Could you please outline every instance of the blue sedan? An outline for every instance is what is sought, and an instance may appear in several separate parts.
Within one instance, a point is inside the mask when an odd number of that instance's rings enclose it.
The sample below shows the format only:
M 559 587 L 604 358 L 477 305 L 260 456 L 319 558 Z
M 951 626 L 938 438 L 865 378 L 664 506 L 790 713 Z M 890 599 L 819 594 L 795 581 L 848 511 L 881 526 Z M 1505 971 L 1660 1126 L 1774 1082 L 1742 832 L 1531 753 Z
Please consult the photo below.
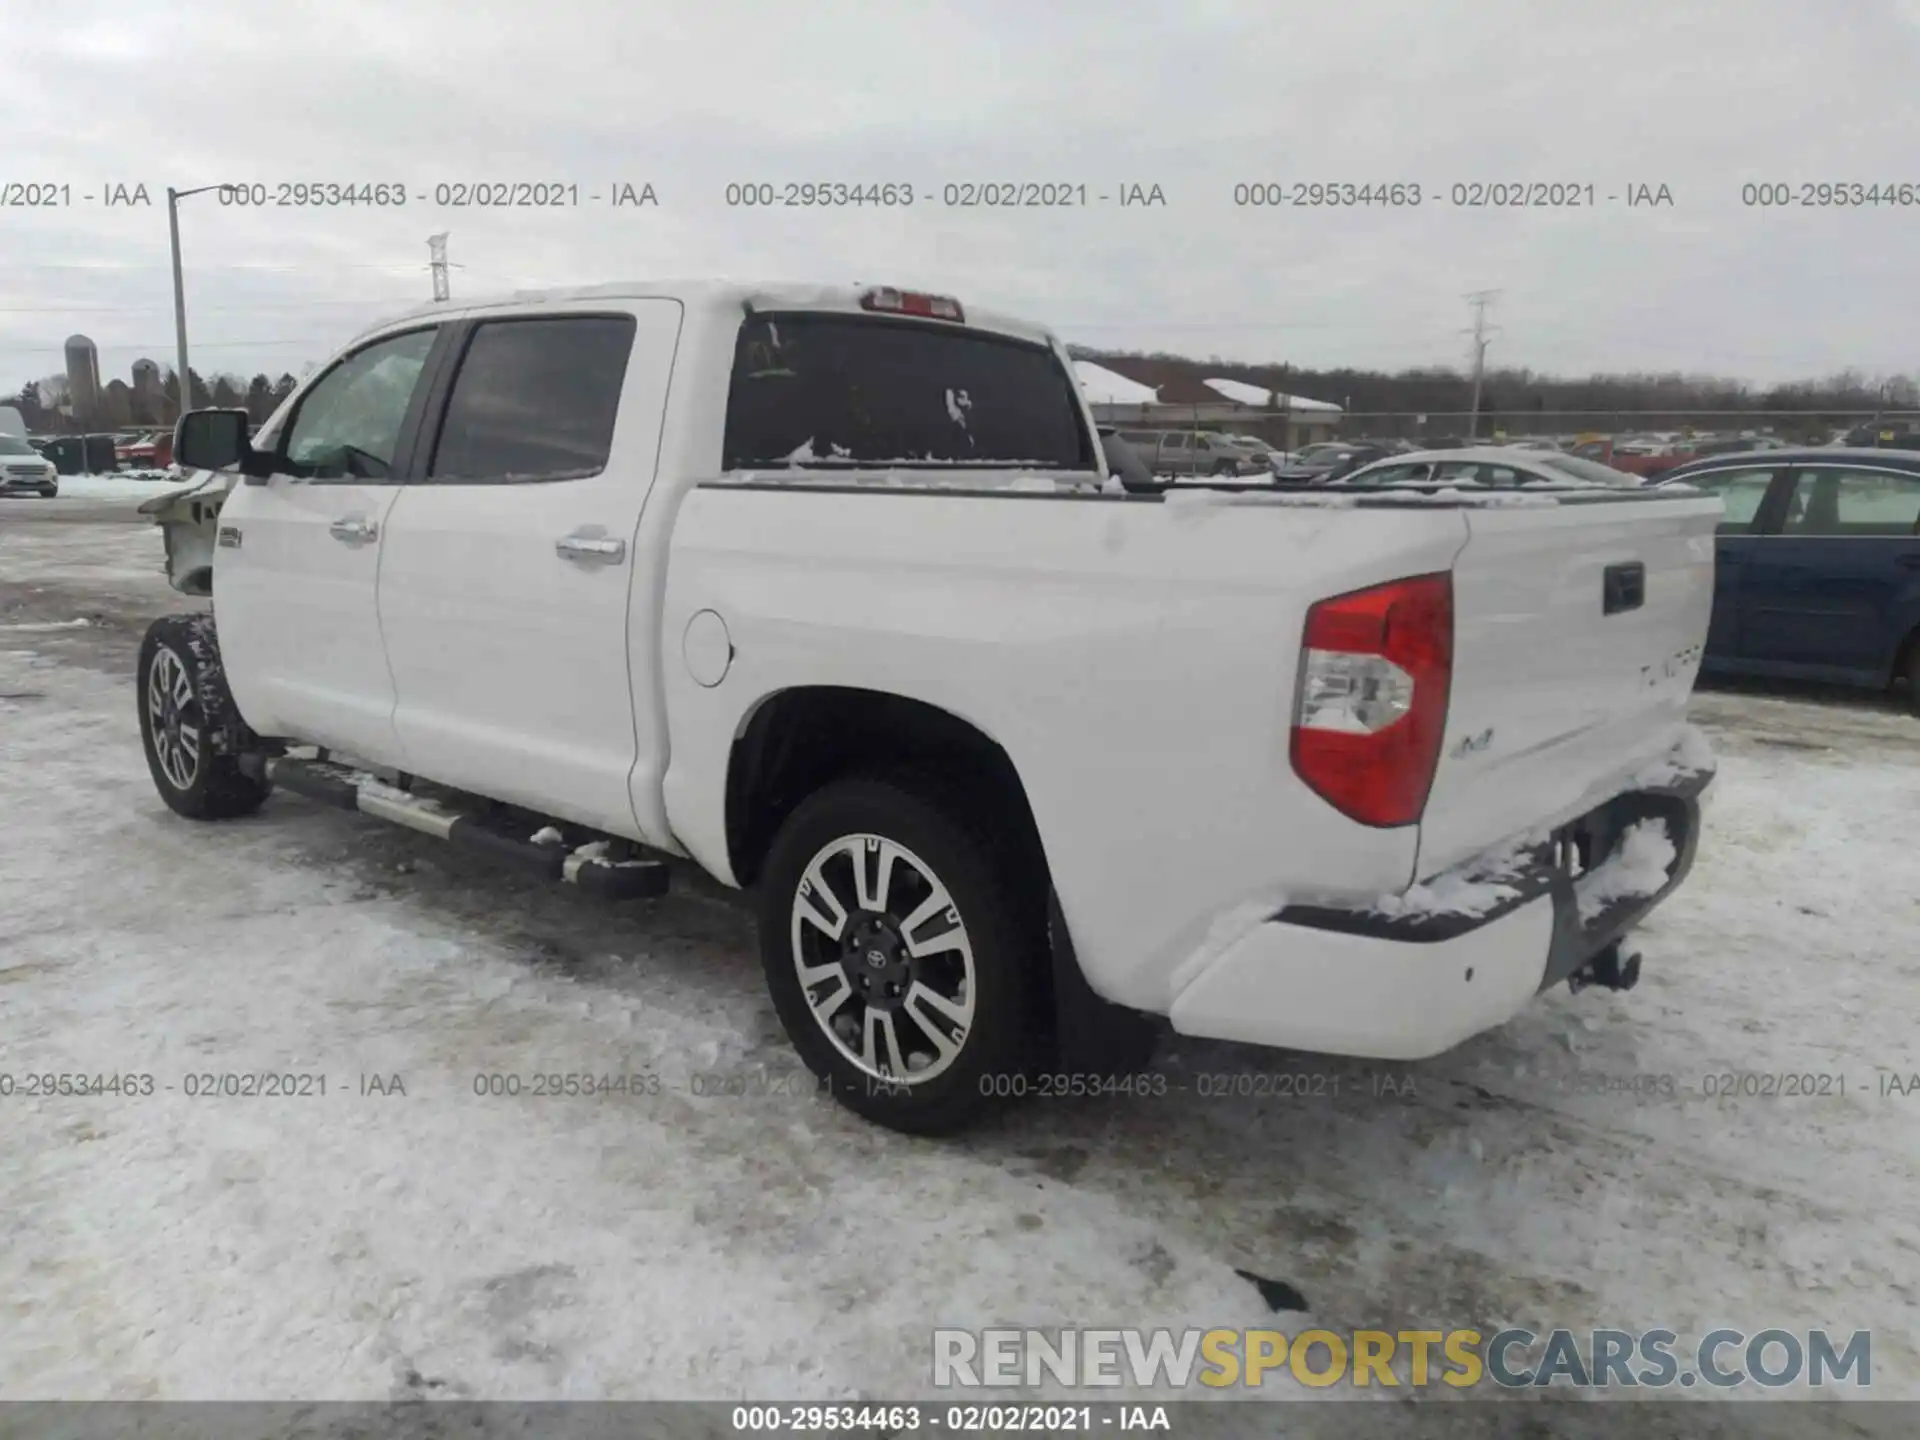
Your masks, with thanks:
M 1710 672 L 1822 681 L 1880 689 L 1906 681 L 1909 704 L 1920 715 L 1920 451 L 1826 448 L 1721 455 L 1685 464 L 1660 477 L 1659 485 L 1684 483 L 1720 495 L 1726 512 L 1718 532 L 1715 600 L 1704 666 Z

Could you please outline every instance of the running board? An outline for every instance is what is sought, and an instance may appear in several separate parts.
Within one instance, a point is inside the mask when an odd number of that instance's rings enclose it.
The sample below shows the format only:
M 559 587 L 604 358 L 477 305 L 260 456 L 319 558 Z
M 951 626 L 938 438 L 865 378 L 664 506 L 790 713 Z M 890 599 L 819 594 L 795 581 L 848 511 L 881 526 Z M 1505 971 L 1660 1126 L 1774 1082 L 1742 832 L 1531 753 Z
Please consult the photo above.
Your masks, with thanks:
M 432 799 L 415 796 L 348 767 L 331 762 L 247 753 L 238 758 L 242 772 L 323 804 L 372 816 L 448 841 L 458 847 L 514 863 L 549 880 L 572 884 L 609 899 L 655 898 L 668 892 L 670 877 L 668 862 L 652 858 L 617 861 L 576 856 L 566 844 L 541 844 L 500 832 L 475 815 L 461 812 Z

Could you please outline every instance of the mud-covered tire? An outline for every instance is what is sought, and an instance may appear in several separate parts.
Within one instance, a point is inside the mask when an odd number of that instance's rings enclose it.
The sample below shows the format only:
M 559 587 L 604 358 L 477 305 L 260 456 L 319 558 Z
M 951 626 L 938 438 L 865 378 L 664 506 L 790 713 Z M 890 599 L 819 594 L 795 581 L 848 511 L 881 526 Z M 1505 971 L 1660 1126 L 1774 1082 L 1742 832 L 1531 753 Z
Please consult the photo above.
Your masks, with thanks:
M 232 737 L 243 732 L 221 666 L 212 614 L 166 616 L 150 625 L 139 652 L 136 699 L 143 745 L 153 782 L 166 804 L 179 815 L 198 820 L 231 819 L 256 812 L 270 794 L 270 783 L 244 775 Z
M 1042 1048 L 1046 932 L 1023 877 L 1009 872 L 1009 847 L 996 845 L 956 798 L 908 776 L 836 780 L 796 807 L 772 843 L 757 887 L 759 944 L 771 996 L 790 1041 L 824 1088 L 848 1108 L 887 1128 L 915 1135 L 947 1134 L 980 1121 L 1024 1094 Z M 862 1049 L 883 1060 L 889 1048 L 883 1035 L 869 1042 L 829 1035 L 836 1019 L 844 1026 L 882 1003 L 868 1003 L 896 977 L 905 995 L 892 1015 L 893 1052 L 909 1063 L 878 1078 L 849 1052 Z M 830 917 L 835 906 L 848 917 L 838 938 L 802 918 L 809 872 L 827 877 L 831 902 L 817 907 Z M 888 896 L 880 898 L 877 878 L 864 896 L 855 891 L 849 842 L 864 856 L 862 874 L 877 876 L 881 850 L 873 840 L 894 849 Z M 945 1029 L 952 1057 L 938 1055 L 925 1021 L 949 1020 L 959 1007 L 968 1011 L 967 1024 Z M 800 966 L 811 959 L 847 967 L 844 980 L 805 983 Z M 942 887 L 952 903 L 910 927 L 907 923 Z M 856 934 L 885 931 L 889 918 L 894 928 L 863 950 Z M 840 1000 L 827 1019 L 816 1018 L 816 1006 Z M 893 957 L 887 967 L 863 958 L 879 951 Z M 958 934 L 961 950 L 938 948 Z M 953 988 L 964 952 L 965 979 Z M 931 952 L 914 956 L 907 939 Z M 930 989 L 946 1009 L 926 998 Z

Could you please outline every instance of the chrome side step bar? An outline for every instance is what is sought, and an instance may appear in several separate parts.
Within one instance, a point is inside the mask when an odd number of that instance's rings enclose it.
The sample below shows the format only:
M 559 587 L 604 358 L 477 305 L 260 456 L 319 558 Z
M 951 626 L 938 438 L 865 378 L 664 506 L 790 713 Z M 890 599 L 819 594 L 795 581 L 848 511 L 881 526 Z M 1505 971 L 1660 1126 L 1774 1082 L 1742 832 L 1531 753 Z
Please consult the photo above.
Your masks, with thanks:
M 670 889 L 670 865 L 656 858 L 612 859 L 578 854 L 567 844 L 542 844 L 507 833 L 481 816 L 455 809 L 432 799 L 418 796 L 331 760 L 249 754 L 240 757 L 240 768 L 249 775 L 323 804 L 369 815 L 448 841 L 460 848 L 508 861 L 544 878 L 570 884 L 610 899 L 656 898 Z

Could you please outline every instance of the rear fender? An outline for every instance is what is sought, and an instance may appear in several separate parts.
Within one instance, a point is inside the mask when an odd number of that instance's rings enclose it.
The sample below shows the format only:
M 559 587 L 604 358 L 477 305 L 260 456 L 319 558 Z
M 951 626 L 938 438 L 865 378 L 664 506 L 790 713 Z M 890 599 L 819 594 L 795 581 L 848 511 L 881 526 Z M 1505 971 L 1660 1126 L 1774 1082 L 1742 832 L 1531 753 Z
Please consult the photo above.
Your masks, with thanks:
M 141 514 L 149 515 L 162 530 L 165 541 L 169 584 L 180 593 L 196 596 L 211 596 L 214 555 L 217 542 L 217 516 L 237 476 L 229 472 L 200 472 L 190 485 L 145 502 L 138 507 Z

